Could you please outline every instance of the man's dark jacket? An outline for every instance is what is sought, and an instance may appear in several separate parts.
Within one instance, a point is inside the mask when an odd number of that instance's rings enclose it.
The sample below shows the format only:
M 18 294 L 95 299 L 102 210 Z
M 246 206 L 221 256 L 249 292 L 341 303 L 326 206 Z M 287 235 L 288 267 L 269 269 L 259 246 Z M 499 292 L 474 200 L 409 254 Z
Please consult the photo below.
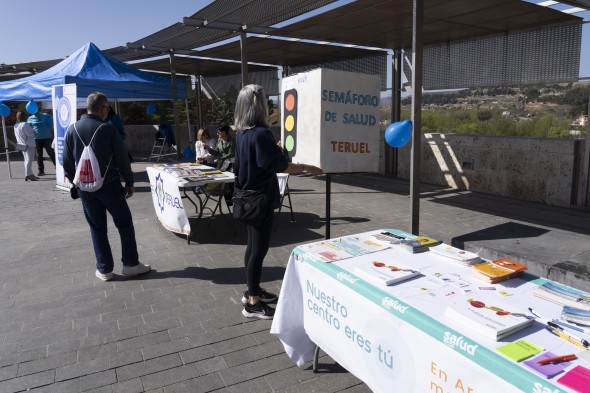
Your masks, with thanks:
M 65 135 L 63 154 L 63 166 L 66 178 L 71 182 L 73 182 L 76 170 L 76 165 L 82 153 L 85 144 L 88 145 L 96 129 L 103 124 L 97 132 L 91 144 L 99 164 L 102 175 L 108 166 L 108 170 L 103 184 L 107 184 L 114 181 L 119 181 L 121 174 L 125 181 L 125 186 L 129 187 L 133 187 L 133 175 L 129 159 L 124 147 L 123 141 L 117 129 L 111 124 L 102 122 L 98 116 L 89 114 L 84 114 L 76 124 L 76 128 L 80 137 L 76 134 L 73 124 L 69 127 Z M 84 141 L 84 145 L 80 140 L 80 138 Z

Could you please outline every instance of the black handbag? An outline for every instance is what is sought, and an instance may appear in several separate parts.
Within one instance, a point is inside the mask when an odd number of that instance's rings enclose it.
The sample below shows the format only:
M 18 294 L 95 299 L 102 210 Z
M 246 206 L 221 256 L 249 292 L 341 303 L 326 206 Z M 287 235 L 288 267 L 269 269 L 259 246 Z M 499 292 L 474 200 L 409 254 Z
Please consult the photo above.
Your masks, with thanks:
M 261 224 L 268 214 L 268 196 L 266 190 L 245 190 L 239 189 L 236 184 L 234 188 L 234 193 L 232 198 L 233 208 L 233 215 L 235 219 L 243 222 L 248 225 L 257 226 Z

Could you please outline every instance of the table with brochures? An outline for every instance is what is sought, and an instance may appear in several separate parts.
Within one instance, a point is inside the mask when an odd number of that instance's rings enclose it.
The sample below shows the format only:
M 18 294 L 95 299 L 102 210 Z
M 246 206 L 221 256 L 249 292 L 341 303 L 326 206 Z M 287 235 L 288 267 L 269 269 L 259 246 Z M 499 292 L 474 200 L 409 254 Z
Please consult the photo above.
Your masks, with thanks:
M 186 235 L 188 240 L 190 238 L 191 228 L 188 217 L 193 215 L 186 212 L 183 200 L 187 200 L 192 204 L 195 210 L 194 216 L 201 218 L 205 210 L 210 210 L 210 216 L 214 215 L 219 211 L 223 217 L 222 204 L 224 187 L 234 182 L 234 174 L 230 172 L 223 172 L 207 166 L 191 163 L 173 164 L 168 165 L 158 164 L 146 167 L 150 183 L 153 203 L 157 217 L 163 226 L 170 231 Z M 213 200 L 215 205 L 212 209 L 206 206 L 209 200 Z M 209 188 L 217 184 L 219 188 Z M 218 197 L 211 197 L 214 193 Z
M 590 361 L 581 354 L 590 352 L 548 332 L 544 323 L 536 320 L 517 331 L 499 339 L 489 337 L 474 326 L 469 327 L 449 317 L 447 312 L 455 300 L 467 297 L 481 308 L 499 310 L 495 306 L 502 304 L 516 315 L 521 311 L 532 317 L 529 308 L 548 318 L 558 318 L 562 307 L 533 295 L 535 288 L 548 281 L 529 274 L 496 284 L 490 284 L 471 276 L 471 268 L 430 251 L 412 254 L 398 245 L 379 240 L 376 236 L 385 229 L 302 245 L 293 250 L 286 270 L 271 330 L 281 341 L 288 356 L 300 367 L 313 359 L 316 346 L 365 383 L 375 392 L 451 392 L 474 393 L 519 391 L 545 393 L 574 392 L 557 380 L 579 365 L 590 369 Z M 517 344 L 525 344 L 543 351 L 538 354 L 578 354 L 578 359 L 564 364 L 564 370 L 549 379 L 527 367 L 524 362 L 511 359 L 506 349 Z M 410 265 L 421 274 L 389 286 L 369 283 L 353 273 L 360 265 L 369 263 L 378 266 L 394 267 Z

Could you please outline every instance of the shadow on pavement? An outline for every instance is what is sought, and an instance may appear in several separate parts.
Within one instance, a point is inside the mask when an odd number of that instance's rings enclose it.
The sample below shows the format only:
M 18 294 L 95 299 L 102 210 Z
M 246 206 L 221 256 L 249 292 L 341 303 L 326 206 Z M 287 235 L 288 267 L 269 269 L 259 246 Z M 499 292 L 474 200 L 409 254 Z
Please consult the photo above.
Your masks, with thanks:
M 190 266 L 181 270 L 177 270 L 161 272 L 154 270 L 144 275 L 133 277 L 128 277 L 117 274 L 114 275 L 114 281 L 121 281 L 134 280 L 138 281 L 177 278 L 191 279 L 205 281 L 215 284 L 240 285 L 246 285 L 245 275 L 243 266 L 229 267 L 214 267 L 210 268 L 204 267 Z M 285 267 L 269 266 L 264 266 L 262 276 L 263 282 L 270 281 L 276 281 L 284 279 Z
M 466 242 L 472 242 L 490 240 L 510 239 L 529 238 L 538 237 L 549 232 L 549 230 L 522 224 L 511 222 L 509 222 L 484 229 L 456 237 L 452 239 L 452 245 L 459 248 L 464 249 Z

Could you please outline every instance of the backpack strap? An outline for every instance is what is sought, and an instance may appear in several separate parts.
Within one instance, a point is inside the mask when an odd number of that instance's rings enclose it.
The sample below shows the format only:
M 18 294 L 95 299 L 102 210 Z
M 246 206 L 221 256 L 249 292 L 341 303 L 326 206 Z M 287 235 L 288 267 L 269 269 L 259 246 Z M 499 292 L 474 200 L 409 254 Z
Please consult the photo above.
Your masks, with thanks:
M 98 130 L 104 125 L 107 123 L 101 123 L 96 129 L 93 134 L 90 141 L 89 142 L 88 146 L 90 146 L 96 135 Z M 88 147 L 87 146 L 82 139 L 79 134 L 76 127 L 76 122 L 75 124 L 74 122 L 73 127 L 77 135 L 84 147 Z M 113 155 L 111 155 L 107 166 L 104 173 L 105 177 L 113 157 Z

